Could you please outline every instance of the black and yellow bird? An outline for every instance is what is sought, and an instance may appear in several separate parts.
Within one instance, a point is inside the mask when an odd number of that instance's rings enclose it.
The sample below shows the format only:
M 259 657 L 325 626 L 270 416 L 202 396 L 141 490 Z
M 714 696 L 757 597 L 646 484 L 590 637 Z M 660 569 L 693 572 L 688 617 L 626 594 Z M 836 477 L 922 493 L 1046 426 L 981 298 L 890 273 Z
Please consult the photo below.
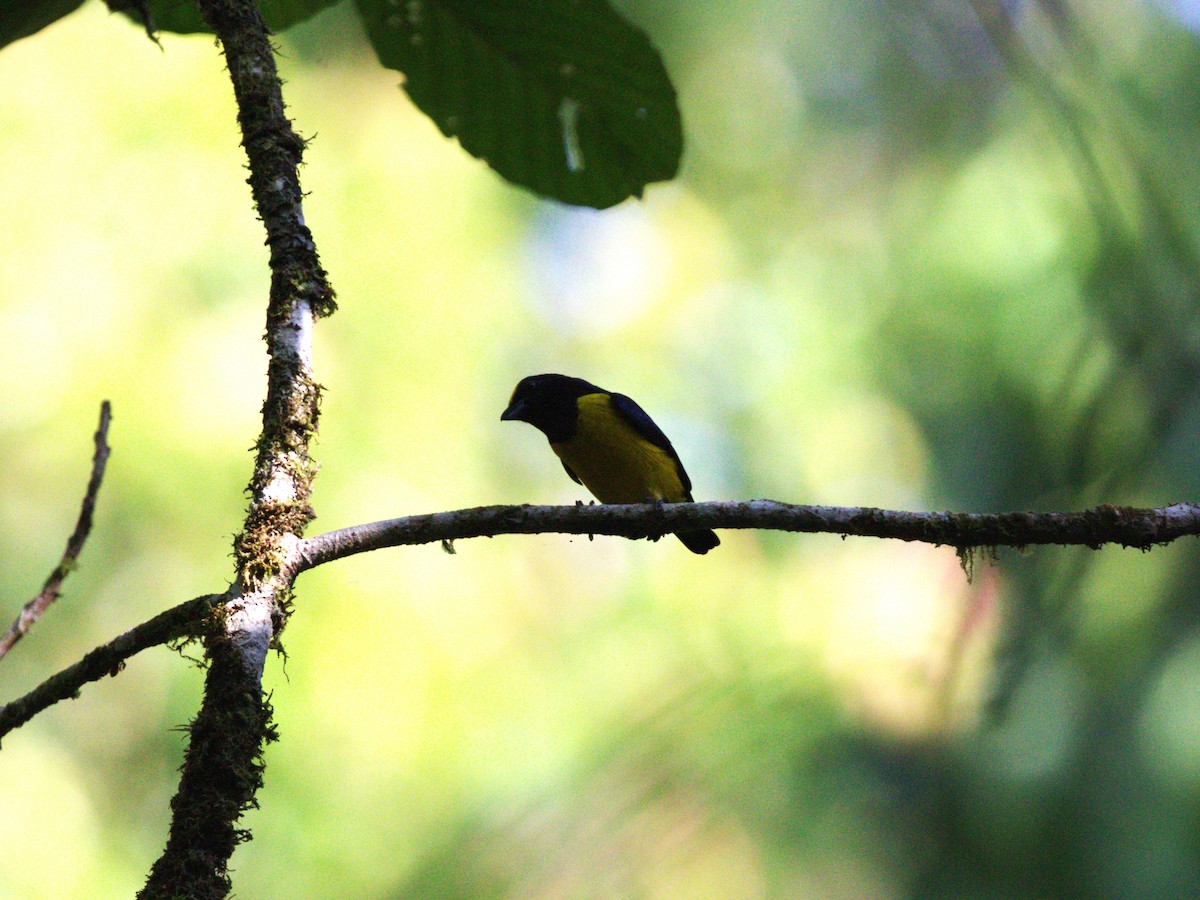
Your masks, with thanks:
M 690 480 L 669 439 L 639 405 L 626 395 L 611 393 L 584 380 L 557 374 L 544 374 L 525 377 L 518 384 L 500 419 L 525 421 L 543 431 L 570 478 L 588 488 L 597 499 L 606 504 L 627 504 L 660 501 L 675 503 L 693 501 Z M 721 543 L 712 530 L 678 532 L 677 537 L 694 553 L 703 554 Z

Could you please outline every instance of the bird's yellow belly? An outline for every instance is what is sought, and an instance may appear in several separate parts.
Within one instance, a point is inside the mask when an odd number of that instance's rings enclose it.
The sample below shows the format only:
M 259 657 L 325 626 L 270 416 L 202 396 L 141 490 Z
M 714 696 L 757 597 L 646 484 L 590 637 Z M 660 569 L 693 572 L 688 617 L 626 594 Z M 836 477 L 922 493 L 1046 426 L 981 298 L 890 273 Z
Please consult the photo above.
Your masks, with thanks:
M 677 503 L 685 499 L 675 460 L 665 451 L 644 439 L 611 409 L 607 396 L 596 394 L 579 398 L 580 411 L 575 435 L 568 441 L 551 445 L 554 451 L 600 502 L 619 504 L 638 503 L 653 499 Z

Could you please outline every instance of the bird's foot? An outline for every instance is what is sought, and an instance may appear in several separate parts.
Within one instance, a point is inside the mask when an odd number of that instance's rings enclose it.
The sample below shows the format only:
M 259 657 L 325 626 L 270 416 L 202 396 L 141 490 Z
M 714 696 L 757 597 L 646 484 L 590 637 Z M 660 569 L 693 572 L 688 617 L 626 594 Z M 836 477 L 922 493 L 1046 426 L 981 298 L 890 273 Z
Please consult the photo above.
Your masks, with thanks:
M 665 525 L 664 502 L 662 498 L 656 497 L 647 497 L 644 502 L 654 507 L 654 515 L 647 520 L 647 539 L 653 542 L 659 540 L 666 534 Z

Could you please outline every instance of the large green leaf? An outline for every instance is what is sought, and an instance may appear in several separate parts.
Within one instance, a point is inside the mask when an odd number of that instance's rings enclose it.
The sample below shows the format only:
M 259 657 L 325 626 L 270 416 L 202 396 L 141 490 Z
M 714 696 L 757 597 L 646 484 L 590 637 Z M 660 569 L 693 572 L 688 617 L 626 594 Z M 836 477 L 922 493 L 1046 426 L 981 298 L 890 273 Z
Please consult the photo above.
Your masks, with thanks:
M 150 12 L 152 27 L 157 30 L 179 33 L 212 32 L 201 16 L 196 0 L 148 0 L 147 5 Z M 258 6 L 269 28 L 274 32 L 278 32 L 307 19 L 324 9 L 335 4 L 338 0 L 259 0 Z M 140 18 L 130 15 L 140 24 Z
M 659 56 L 644 33 L 616 14 L 603 0 L 355 0 L 382 64 L 404 73 L 406 91 L 446 136 L 455 136 L 469 153 L 482 159 L 508 180 L 566 202 L 603 208 L 640 194 L 647 183 L 672 178 L 682 153 L 682 130 L 675 92 Z
M 75 10 L 82 4 L 83 0 L 0 0 L 0 47 L 19 39 L 31 35 Z

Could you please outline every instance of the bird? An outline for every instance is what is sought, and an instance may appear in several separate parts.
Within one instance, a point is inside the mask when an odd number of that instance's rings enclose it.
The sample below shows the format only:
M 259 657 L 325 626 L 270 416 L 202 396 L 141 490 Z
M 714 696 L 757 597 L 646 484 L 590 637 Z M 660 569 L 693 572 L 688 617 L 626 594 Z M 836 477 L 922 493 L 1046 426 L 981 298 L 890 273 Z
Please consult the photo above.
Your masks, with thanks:
M 570 478 L 587 488 L 601 503 L 626 504 L 649 502 L 693 502 L 690 479 L 669 439 L 640 406 L 627 395 L 609 392 L 583 379 L 557 374 L 542 374 L 525 377 L 517 385 L 500 420 L 527 422 L 544 433 Z M 676 533 L 680 541 L 695 554 L 704 554 L 720 544 L 718 536 L 711 530 L 691 530 Z

